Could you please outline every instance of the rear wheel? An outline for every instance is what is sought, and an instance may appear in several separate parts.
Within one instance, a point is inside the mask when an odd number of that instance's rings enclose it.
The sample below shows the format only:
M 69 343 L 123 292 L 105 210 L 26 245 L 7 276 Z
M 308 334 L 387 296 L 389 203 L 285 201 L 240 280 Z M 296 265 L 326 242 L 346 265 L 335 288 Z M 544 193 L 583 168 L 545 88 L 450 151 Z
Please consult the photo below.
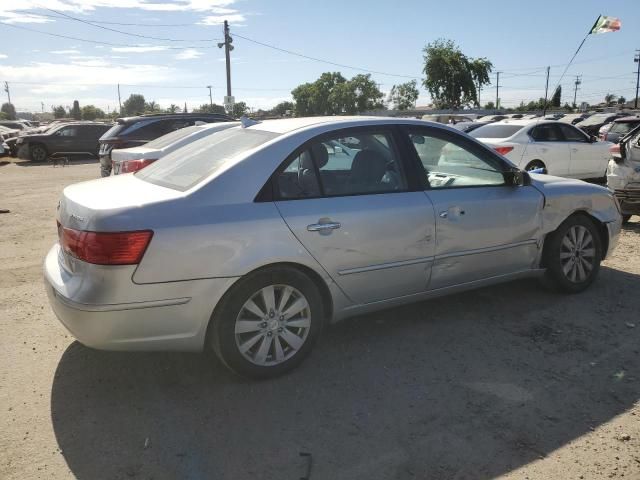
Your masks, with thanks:
M 602 244 L 598 229 L 592 220 L 582 215 L 574 215 L 563 222 L 557 230 L 549 235 L 545 243 L 543 256 L 545 265 L 547 269 L 546 280 L 558 289 L 570 293 L 577 293 L 587 288 L 595 279 L 598 273 L 602 256 Z
M 48 154 L 46 149 L 43 145 L 35 144 L 30 147 L 30 152 L 31 160 L 35 162 L 44 162 L 47 158 Z
M 542 168 L 546 168 L 545 164 L 542 161 L 538 160 L 532 160 L 525 168 L 526 171 L 530 171 Z
M 214 315 L 211 336 L 212 345 L 219 358 L 231 369 L 241 375 L 253 378 L 269 378 L 284 374 L 299 365 L 310 352 L 324 324 L 323 303 L 318 289 L 312 280 L 296 269 L 282 267 L 259 272 L 239 281 L 224 299 Z

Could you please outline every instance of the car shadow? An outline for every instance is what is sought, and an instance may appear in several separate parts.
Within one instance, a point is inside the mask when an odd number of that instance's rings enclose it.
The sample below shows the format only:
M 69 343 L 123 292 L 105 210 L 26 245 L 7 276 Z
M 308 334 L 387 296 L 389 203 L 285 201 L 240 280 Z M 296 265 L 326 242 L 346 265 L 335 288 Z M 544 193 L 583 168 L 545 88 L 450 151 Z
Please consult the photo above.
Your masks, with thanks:
M 18 166 L 24 167 L 43 166 L 52 166 L 63 167 L 63 162 L 58 158 L 56 164 L 53 163 L 52 158 L 50 158 L 45 161 L 41 162 L 37 162 L 30 160 L 25 160 L 13 162 Z M 91 164 L 99 164 L 99 158 L 83 157 L 75 157 L 71 156 L 69 159 L 69 163 L 64 166 L 82 165 Z
M 598 280 L 585 294 L 565 296 L 540 289 L 535 281 L 520 281 L 385 311 L 345 321 L 328 329 L 308 360 L 286 377 L 260 382 L 246 381 L 230 373 L 209 355 L 170 353 L 121 353 L 96 351 L 73 342 L 61 357 L 52 385 L 51 416 L 59 447 L 75 477 L 81 480 L 132 478 L 296 479 L 303 477 L 312 461 L 311 479 L 493 478 L 546 455 L 632 407 L 640 396 L 640 384 L 631 376 L 640 368 L 640 326 L 633 323 L 640 307 L 639 276 L 604 267 Z

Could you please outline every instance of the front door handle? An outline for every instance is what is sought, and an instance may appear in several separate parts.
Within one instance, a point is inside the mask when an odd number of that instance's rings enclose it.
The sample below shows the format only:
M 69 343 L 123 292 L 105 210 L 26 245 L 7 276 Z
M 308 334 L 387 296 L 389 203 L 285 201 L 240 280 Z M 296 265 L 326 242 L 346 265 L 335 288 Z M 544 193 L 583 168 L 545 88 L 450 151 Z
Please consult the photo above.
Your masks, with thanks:
M 439 212 L 439 217 L 445 219 L 452 217 L 454 218 L 450 218 L 453 220 L 458 217 L 465 215 L 465 210 L 460 207 L 456 206 L 455 207 L 451 207 L 447 210 L 442 210 L 444 211 Z
M 578 148 L 571 148 L 571 151 L 574 152 L 578 152 Z
M 338 222 L 326 222 L 328 223 L 323 223 L 311 224 L 307 226 L 307 230 L 311 232 L 319 232 L 333 230 L 340 228 L 341 224 Z

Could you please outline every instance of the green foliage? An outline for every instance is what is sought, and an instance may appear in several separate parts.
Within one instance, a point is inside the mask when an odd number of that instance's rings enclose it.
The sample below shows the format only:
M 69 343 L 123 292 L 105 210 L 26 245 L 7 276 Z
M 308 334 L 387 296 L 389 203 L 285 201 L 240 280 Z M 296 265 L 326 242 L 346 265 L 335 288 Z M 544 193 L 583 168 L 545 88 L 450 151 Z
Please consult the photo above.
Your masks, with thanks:
M 78 100 L 74 100 L 72 110 L 71 108 L 70 114 L 74 120 L 80 120 L 82 115 Z
M 1 107 L 0 106 L 0 111 L 5 114 L 7 119 L 11 120 L 15 120 L 17 117 L 15 108 L 13 104 L 11 103 L 3 103 Z
M 407 110 L 414 107 L 418 97 L 419 93 L 416 79 L 408 82 L 397 85 L 393 85 L 389 94 L 388 100 L 390 108 L 400 110 Z
M 561 85 L 559 85 L 554 92 L 554 93 L 549 104 L 550 105 L 557 108 L 561 106 L 561 95 L 562 89 Z
M 270 113 L 275 114 L 273 115 L 283 116 L 287 115 L 287 112 L 293 113 L 295 108 L 294 103 L 289 101 L 283 101 L 278 104 L 270 110 Z
M 249 112 L 249 109 L 245 102 L 236 102 L 238 103 L 234 103 L 233 108 L 231 112 L 231 116 L 235 118 L 239 118 Z
M 145 104 L 145 113 L 154 113 L 161 112 L 162 110 L 158 103 L 154 101 L 150 101 L 146 103 Z
M 52 108 L 55 120 L 56 119 L 62 118 L 66 117 L 66 110 L 64 106 L 60 105 L 59 105 Z
M 484 109 L 490 110 L 494 110 L 496 108 L 494 103 L 490 101 L 485 104 Z
M 7 120 L 9 119 L 7 114 L 1 111 L 0 112 L 0 120 Z
M 226 112 L 223 106 L 215 104 L 211 104 L 207 103 L 208 104 L 203 104 L 196 108 L 197 109 L 192 110 L 197 113 L 206 113 L 225 114 Z
M 626 103 L 626 98 L 623 96 L 619 96 L 617 100 L 618 105 L 622 105 Z
M 425 76 L 423 84 L 430 94 L 438 108 L 450 108 L 457 109 L 467 105 L 478 105 L 478 89 L 485 85 L 490 83 L 489 75 L 493 67 L 492 63 L 487 58 L 479 58 L 475 59 L 464 55 L 452 40 L 439 39 L 430 43 L 423 49 L 424 63 L 423 72 Z
M 607 105 L 611 105 L 615 100 L 615 95 L 611 93 L 609 93 L 605 96 L 604 100 Z
M 171 114 L 180 112 L 180 107 L 174 104 L 171 104 L 166 110 L 167 113 L 171 113 Z
M 131 94 L 128 99 L 124 101 L 123 108 L 123 115 L 135 115 L 142 114 L 145 110 L 145 104 L 146 104 L 144 96 L 140 94 Z
M 81 108 L 81 116 L 82 120 L 94 120 L 98 118 L 105 118 L 105 112 L 99 108 L 92 105 L 87 105 Z
M 324 72 L 315 82 L 302 84 L 295 88 L 292 93 L 295 103 L 296 116 L 353 114 L 376 109 L 385 108 L 382 101 L 383 95 L 369 74 L 359 74 L 348 80 L 338 72 Z

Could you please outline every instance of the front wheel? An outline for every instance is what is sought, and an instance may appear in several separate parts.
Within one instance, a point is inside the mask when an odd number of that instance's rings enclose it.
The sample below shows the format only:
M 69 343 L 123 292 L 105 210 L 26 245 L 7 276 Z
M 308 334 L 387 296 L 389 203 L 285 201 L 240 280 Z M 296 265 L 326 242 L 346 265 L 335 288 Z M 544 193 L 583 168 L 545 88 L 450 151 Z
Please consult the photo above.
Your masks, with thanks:
M 546 268 L 546 280 L 558 289 L 570 293 L 577 293 L 587 288 L 595 279 L 598 273 L 602 256 L 602 244 L 598 229 L 592 220 L 582 215 L 574 215 L 563 222 L 557 230 L 549 235 L 545 243 L 543 255 Z
M 33 145 L 30 149 L 31 160 L 35 162 L 43 162 L 46 160 L 47 156 L 47 151 L 45 147 L 41 145 Z
M 231 369 L 240 375 L 260 379 L 274 377 L 285 373 L 299 365 L 310 352 L 324 324 L 323 303 L 317 287 L 311 279 L 296 269 L 281 267 L 267 270 L 253 274 L 239 281 L 224 299 L 214 315 L 211 336 L 212 347 L 221 360 Z

